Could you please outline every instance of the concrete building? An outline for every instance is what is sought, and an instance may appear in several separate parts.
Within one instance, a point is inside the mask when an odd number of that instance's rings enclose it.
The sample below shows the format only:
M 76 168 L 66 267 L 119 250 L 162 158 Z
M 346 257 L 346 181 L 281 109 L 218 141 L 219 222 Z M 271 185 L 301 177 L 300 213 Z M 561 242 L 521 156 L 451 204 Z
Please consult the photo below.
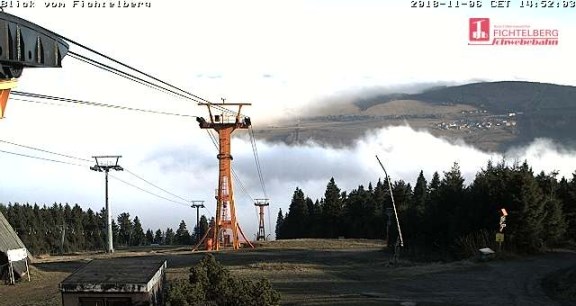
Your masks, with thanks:
M 73 273 L 60 284 L 60 290 L 62 294 L 62 306 L 155 306 L 164 305 L 164 289 L 166 264 L 165 260 L 150 258 L 115 258 L 113 259 L 99 259 L 93 260 Z

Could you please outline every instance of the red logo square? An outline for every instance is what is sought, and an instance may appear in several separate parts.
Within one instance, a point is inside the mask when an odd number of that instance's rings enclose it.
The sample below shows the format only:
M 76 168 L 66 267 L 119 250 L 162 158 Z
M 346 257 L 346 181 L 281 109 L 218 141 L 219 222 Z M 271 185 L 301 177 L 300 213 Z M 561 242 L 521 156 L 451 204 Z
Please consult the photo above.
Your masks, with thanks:
M 490 18 L 469 18 L 469 40 L 474 42 L 485 41 L 490 41 Z

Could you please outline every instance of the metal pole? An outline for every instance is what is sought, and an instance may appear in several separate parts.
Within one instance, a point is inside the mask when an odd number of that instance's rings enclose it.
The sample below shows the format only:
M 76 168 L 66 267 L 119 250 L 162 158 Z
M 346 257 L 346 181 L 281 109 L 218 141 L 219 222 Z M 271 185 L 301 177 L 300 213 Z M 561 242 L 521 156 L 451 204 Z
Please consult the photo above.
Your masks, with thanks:
M 205 207 L 203 203 L 205 202 L 203 201 L 192 201 L 192 205 L 191 206 L 192 208 L 196 208 L 197 212 L 197 218 L 196 227 L 200 226 L 199 225 L 199 208 L 203 208 Z
M 107 228 L 106 232 L 107 240 L 107 253 L 114 253 L 113 241 L 112 220 L 112 216 L 108 196 L 108 178 L 109 170 L 112 169 L 118 171 L 123 171 L 124 169 L 118 165 L 118 161 L 121 156 L 118 155 L 114 156 L 93 156 L 96 162 L 96 165 L 89 168 L 92 170 L 100 172 L 105 172 L 105 198 L 106 218 L 106 222 Z M 99 163 L 99 159 L 111 159 L 116 161 L 111 163 L 109 162 Z
M 108 253 L 112 253 L 114 252 L 113 243 L 113 237 L 111 217 L 111 212 L 109 204 L 108 193 L 108 174 L 109 170 L 105 168 L 105 201 L 107 216 L 107 238 L 108 244 L 107 251 Z
M 197 213 L 197 217 L 196 228 L 198 228 L 199 224 L 199 210 L 200 206 L 196 206 Z
M 197 220 L 195 230 L 196 228 L 196 234 L 199 234 L 200 228 L 199 227 L 199 208 L 203 208 L 205 207 L 203 203 L 205 202 L 203 201 L 192 201 L 192 205 L 191 206 L 192 208 L 196 208 L 197 212 Z M 197 239 L 198 237 L 198 239 L 201 237 L 198 235 Z
M 394 214 L 396 219 L 400 246 L 402 247 L 404 246 L 402 233 L 397 212 L 395 203 L 392 190 L 392 185 L 389 177 L 383 165 L 377 155 L 376 156 L 376 157 L 378 161 L 386 176 L 387 181 L 388 179 L 388 184 L 391 198 L 392 202 L 392 206 L 394 210 Z
M 390 235 L 389 234 L 391 222 L 390 218 L 392 217 L 389 214 L 388 216 L 386 232 L 386 242 L 387 246 L 391 245 L 389 243 L 389 239 Z

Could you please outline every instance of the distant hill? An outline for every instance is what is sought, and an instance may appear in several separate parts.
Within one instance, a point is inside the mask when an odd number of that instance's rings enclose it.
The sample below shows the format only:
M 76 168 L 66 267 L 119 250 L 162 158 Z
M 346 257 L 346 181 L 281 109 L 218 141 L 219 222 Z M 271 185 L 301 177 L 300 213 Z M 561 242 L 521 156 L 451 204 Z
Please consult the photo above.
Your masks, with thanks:
M 363 110 L 375 105 L 396 100 L 416 100 L 426 102 L 444 104 L 448 103 L 472 105 L 495 113 L 510 112 L 530 112 L 554 109 L 576 109 L 576 87 L 542 83 L 514 81 L 503 81 L 501 82 L 486 82 L 447 87 L 437 87 L 418 94 L 397 94 L 376 96 L 359 100 L 354 103 Z
M 474 106 L 494 114 L 515 113 L 521 115 L 518 124 L 519 133 L 516 140 L 507 145 L 523 144 L 539 137 L 546 137 L 571 146 L 576 144 L 576 87 L 544 83 L 513 81 L 504 81 L 500 82 L 486 82 L 455 86 L 430 89 L 418 94 L 382 95 L 356 101 L 355 105 L 364 110 L 376 105 L 396 100 L 414 100 L 436 104 L 462 104 Z
M 549 138 L 568 147 L 576 148 L 576 87 L 542 83 L 515 81 L 504 81 L 500 82 L 484 82 L 455 86 L 434 87 L 417 94 L 387 94 L 355 99 L 346 104 L 334 105 L 326 104 L 322 109 L 315 111 L 312 116 L 302 117 L 297 126 L 290 122 L 260 129 L 256 133 L 268 140 L 296 143 L 311 139 L 328 144 L 338 145 L 348 144 L 368 130 L 388 125 L 400 125 L 407 121 L 413 127 L 427 129 L 436 136 L 464 139 L 468 143 L 482 149 L 489 150 L 503 151 L 514 145 L 525 145 L 537 138 Z

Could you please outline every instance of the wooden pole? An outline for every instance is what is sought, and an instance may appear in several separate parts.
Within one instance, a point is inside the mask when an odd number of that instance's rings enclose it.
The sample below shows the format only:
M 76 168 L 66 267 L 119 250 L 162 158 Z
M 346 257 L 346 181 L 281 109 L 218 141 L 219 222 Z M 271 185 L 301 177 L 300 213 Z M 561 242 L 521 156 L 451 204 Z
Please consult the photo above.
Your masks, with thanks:
M 13 266 L 12 261 L 9 260 L 9 274 L 10 284 L 13 285 L 15 284 L 15 280 Z
M 29 283 L 31 281 L 30 276 L 30 272 L 28 262 L 26 257 L 25 259 L 26 269 Z

